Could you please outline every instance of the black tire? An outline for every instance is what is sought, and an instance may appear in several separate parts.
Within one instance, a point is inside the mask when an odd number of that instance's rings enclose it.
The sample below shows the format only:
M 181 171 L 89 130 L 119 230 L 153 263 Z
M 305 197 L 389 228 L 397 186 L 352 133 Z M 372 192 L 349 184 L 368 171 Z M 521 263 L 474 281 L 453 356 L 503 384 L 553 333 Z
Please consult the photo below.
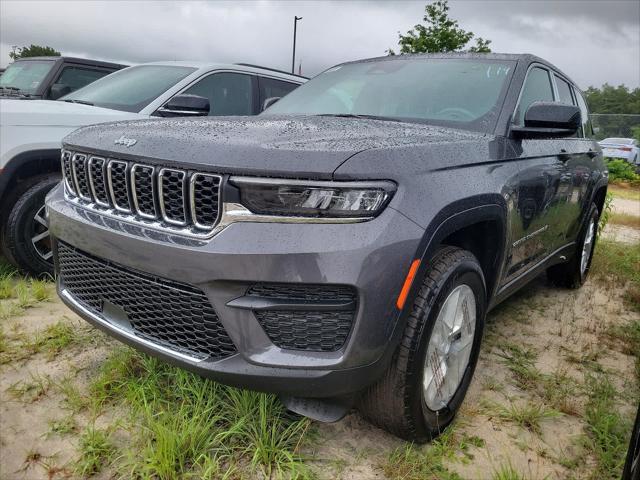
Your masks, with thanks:
M 44 205 L 45 196 L 53 187 L 59 183 L 61 178 L 59 174 L 49 174 L 35 183 L 18 197 L 9 214 L 4 231 L 3 248 L 7 250 L 12 260 L 18 268 L 28 274 L 39 277 L 53 274 L 53 259 L 44 260 L 42 254 L 45 250 L 46 244 L 43 240 L 37 250 L 31 240 L 34 235 L 40 232 L 34 224 L 34 218 Z M 41 230 L 46 227 L 42 226 Z
M 455 247 L 445 247 L 438 250 L 430 260 L 419 291 L 411 306 L 404 307 L 412 309 L 400 343 L 395 353 L 390 366 L 381 379 L 364 393 L 359 406 L 361 412 L 369 421 L 395 435 L 410 441 L 425 442 L 438 436 L 453 420 L 465 396 L 477 363 L 486 314 L 486 291 L 483 273 L 479 262 L 472 253 Z M 425 401 L 422 388 L 427 347 L 440 309 L 451 292 L 460 285 L 468 285 L 474 293 L 476 307 L 476 326 L 468 364 L 457 389 L 446 406 L 438 411 L 430 410 Z
M 577 289 L 581 287 L 587 279 L 596 245 L 599 214 L 596 204 L 592 203 L 587 216 L 579 234 L 575 252 L 573 256 L 566 262 L 555 265 L 547 269 L 547 278 L 552 285 L 563 288 Z M 584 270 L 581 268 L 582 254 L 589 229 L 593 223 L 594 229 L 592 239 L 592 245 L 587 260 L 586 267 Z

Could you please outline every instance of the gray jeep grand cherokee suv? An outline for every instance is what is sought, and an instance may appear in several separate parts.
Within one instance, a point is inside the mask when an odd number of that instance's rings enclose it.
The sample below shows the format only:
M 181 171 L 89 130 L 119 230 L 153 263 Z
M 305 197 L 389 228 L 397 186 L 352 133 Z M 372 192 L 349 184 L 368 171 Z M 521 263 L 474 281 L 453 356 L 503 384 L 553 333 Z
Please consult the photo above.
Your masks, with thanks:
M 607 186 L 607 175 L 580 90 L 559 69 L 531 55 L 457 54 L 387 57 L 341 64 L 326 71 L 253 118 L 165 119 L 84 127 L 65 138 L 62 157 L 64 182 L 49 195 L 47 203 L 53 237 L 59 294 L 65 303 L 91 323 L 139 349 L 226 384 L 277 393 L 291 410 L 322 420 L 336 420 L 356 404 L 371 421 L 404 438 L 423 441 L 436 435 L 452 420 L 465 395 L 476 364 L 487 311 L 545 270 L 554 284 L 576 288 L 586 281 Z

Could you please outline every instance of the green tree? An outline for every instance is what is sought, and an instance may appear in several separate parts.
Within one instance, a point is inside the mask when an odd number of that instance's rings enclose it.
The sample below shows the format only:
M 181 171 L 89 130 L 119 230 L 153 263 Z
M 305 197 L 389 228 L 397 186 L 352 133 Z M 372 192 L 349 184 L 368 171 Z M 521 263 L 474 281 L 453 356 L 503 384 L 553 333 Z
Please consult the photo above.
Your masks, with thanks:
M 633 137 L 640 140 L 640 88 L 630 89 L 623 85 L 613 86 L 606 83 L 599 88 L 591 86 L 584 93 L 590 111 L 593 124 L 597 131 L 596 138 L 601 139 L 609 137 L 621 137 L 626 138 Z
M 460 28 L 457 21 L 449 17 L 449 11 L 448 0 L 438 0 L 425 6 L 424 24 L 418 24 L 405 35 L 399 34 L 400 54 L 417 53 L 430 53 L 463 51 L 475 36 L 473 33 Z M 489 45 L 492 41 L 477 37 L 475 46 L 468 47 L 467 51 L 485 53 L 491 51 Z M 395 51 L 390 48 L 387 53 L 395 56 Z
M 16 60 L 20 58 L 30 57 L 45 56 L 59 56 L 62 54 L 53 48 L 48 46 L 42 46 L 31 44 L 32 45 L 19 48 L 14 52 L 10 52 L 9 55 L 12 60 Z

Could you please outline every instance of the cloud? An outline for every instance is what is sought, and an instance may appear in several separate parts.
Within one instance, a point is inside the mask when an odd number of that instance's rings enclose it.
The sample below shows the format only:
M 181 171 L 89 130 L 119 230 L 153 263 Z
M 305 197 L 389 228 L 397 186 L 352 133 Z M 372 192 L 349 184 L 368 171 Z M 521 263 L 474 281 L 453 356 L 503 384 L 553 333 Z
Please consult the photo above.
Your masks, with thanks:
M 21 2 L 2 0 L 0 4 L 0 61 L 5 67 L 12 45 L 44 44 L 52 46 L 66 54 L 132 63 L 172 59 L 220 62 L 248 62 L 289 70 L 291 66 L 292 23 L 294 14 L 304 18 L 298 25 L 297 65 L 301 61 L 304 74 L 313 75 L 334 64 L 348 60 L 383 55 L 387 48 L 396 46 L 398 31 L 406 31 L 422 19 L 425 2 L 395 1 L 348 2 L 344 1 L 290 2 L 257 1 L 225 2 L 102 1 L 80 2 L 73 1 Z M 492 41 L 493 51 L 534 53 L 554 63 L 584 87 L 605 83 L 640 86 L 640 4 L 633 1 L 599 2 L 551 1 L 460 1 L 451 1 L 451 15 L 460 21 L 460 26 Z

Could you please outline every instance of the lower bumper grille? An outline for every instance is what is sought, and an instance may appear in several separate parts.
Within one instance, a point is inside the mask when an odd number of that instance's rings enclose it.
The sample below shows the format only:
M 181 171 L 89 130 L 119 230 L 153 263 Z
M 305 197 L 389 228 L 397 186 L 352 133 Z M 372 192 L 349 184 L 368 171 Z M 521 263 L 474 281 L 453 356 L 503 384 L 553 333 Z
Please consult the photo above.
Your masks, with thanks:
M 106 301 L 123 310 L 134 334 L 164 347 L 200 359 L 220 359 L 236 353 L 236 348 L 220 322 L 216 313 L 204 293 L 195 287 L 147 275 L 91 256 L 59 241 L 57 251 L 60 278 L 63 285 L 77 301 L 94 313 L 102 317 Z
M 269 338 L 276 346 L 285 349 L 312 351 L 336 351 L 344 345 L 351 331 L 356 309 L 356 293 L 351 287 L 331 285 L 285 284 L 260 284 L 250 287 L 246 296 L 282 300 L 290 302 L 300 302 L 306 306 L 303 310 L 265 310 L 255 311 L 255 316 Z M 345 309 L 328 310 L 324 302 L 335 302 L 351 305 Z

